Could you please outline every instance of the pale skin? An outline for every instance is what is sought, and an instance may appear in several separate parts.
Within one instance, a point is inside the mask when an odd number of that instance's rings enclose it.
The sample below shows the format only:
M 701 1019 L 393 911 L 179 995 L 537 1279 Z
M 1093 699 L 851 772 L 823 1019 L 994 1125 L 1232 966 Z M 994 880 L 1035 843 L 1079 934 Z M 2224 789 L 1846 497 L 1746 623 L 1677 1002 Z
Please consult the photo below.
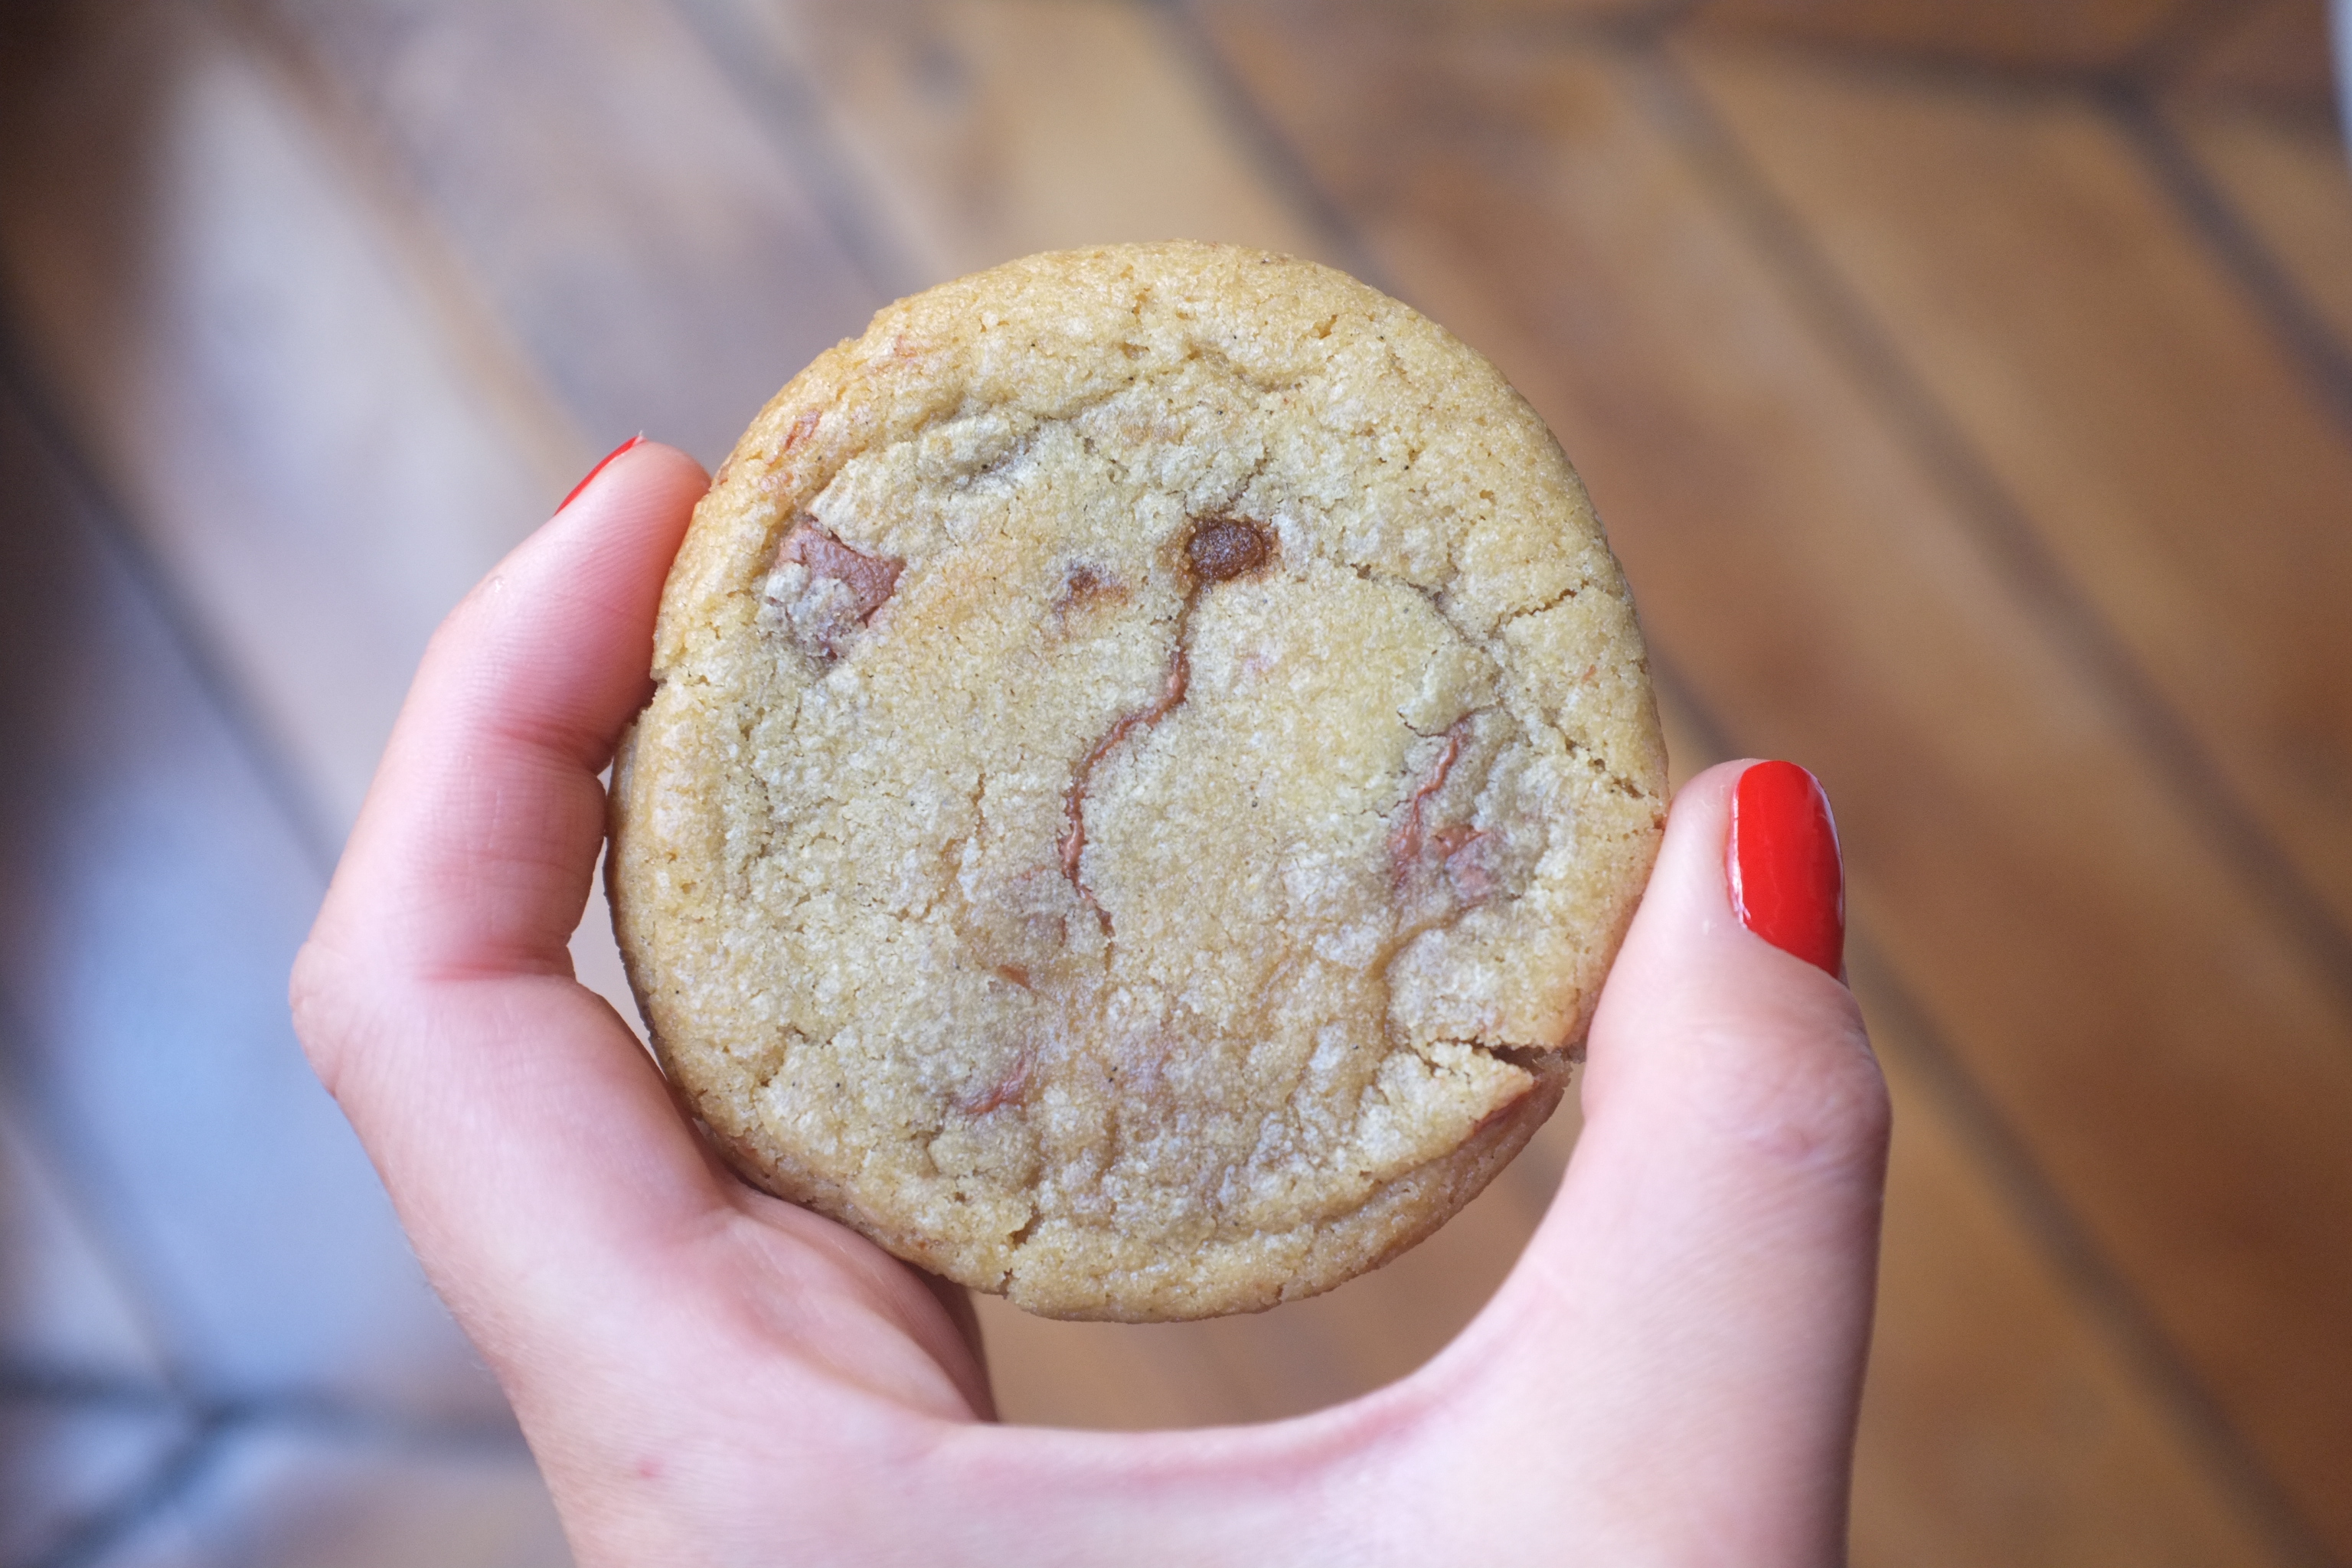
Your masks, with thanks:
M 1724 867 L 1734 763 L 1697 775 L 1675 799 L 1661 858 L 1590 1033 L 1582 1135 L 1550 1210 L 1492 1303 L 1433 1361 L 1400 1383 L 1312 1415 L 1247 1427 L 1129 1435 L 999 1426 L 967 1301 L 846 1229 L 749 1189 L 712 1159 L 622 1019 L 573 978 L 569 952 L 604 834 L 600 771 L 644 698 L 660 583 L 706 478 L 683 453 L 647 444 L 623 454 L 457 607 L 433 641 L 292 984 L 295 1019 L 312 1061 L 368 1146 L 429 1274 L 512 1398 L 583 1566 L 842 1563 L 1814 1564 L 1843 1561 L 1853 1429 L 1870 1322 L 1888 1126 L 1887 1098 L 1851 994 L 1838 980 L 1748 932 L 1730 911 Z

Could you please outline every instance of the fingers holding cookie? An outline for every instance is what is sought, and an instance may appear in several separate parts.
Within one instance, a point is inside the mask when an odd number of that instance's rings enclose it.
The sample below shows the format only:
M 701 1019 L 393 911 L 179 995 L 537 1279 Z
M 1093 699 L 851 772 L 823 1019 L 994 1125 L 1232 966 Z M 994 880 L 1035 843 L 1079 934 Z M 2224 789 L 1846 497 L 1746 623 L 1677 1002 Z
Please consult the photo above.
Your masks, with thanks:
M 1658 841 L 1665 770 L 1632 599 L 1580 483 L 1536 414 L 1478 354 L 1404 305 L 1318 265 L 1237 247 L 1168 242 L 1034 256 L 900 301 L 799 374 L 754 421 L 700 508 L 664 599 L 652 698 L 615 765 L 609 875 L 618 938 L 664 1068 L 749 1182 L 847 1224 L 903 1258 L 1048 1316 L 1147 1321 L 1255 1310 L 1325 1290 L 1402 1252 L 1475 1194 L 1552 1110 Z
M 1471 1390 L 1466 1405 L 1557 1453 L 1561 1466 L 1587 1476 L 1636 1529 L 1623 1555 L 1669 1518 L 1698 1540 L 1738 1540 L 1750 1561 L 1824 1560 L 1844 1527 L 1844 1495 L 1812 1479 L 1846 1473 L 1867 1341 L 1888 1130 L 1886 1094 L 1853 998 L 1833 974 L 1834 949 L 1786 939 L 1787 908 L 1776 926 L 1742 903 L 1732 871 L 1792 864 L 1816 876 L 1783 893 L 1821 905 L 1821 928 L 1838 921 L 1835 842 L 1812 837 L 1827 811 L 1749 815 L 1748 771 L 1784 770 L 1802 782 L 1796 806 L 1819 803 L 1811 780 L 1785 763 L 1711 768 L 1678 793 L 1654 878 L 1609 981 L 1590 1039 L 1585 1128 L 1553 1208 L 1495 1304 L 1421 1379 Z M 1449 1496 L 1480 1499 L 1482 1481 L 1465 1473 Z M 1494 1510 L 1517 1506 L 1508 1493 L 1487 1488 Z
M 375 1158 L 426 1263 L 446 1287 L 484 1257 L 511 1273 L 541 1239 L 562 1237 L 569 1224 L 615 1226 L 634 1213 L 649 1223 L 709 1189 L 708 1170 L 650 1064 L 608 1005 L 572 980 L 567 943 L 584 906 L 603 835 L 602 771 L 619 731 L 642 700 L 659 586 L 705 477 L 692 459 L 668 447 L 632 443 L 467 598 L 434 638 L 316 926 L 296 965 L 291 990 L 297 1026 L 315 1066 Z
M 704 478 L 693 460 L 671 448 L 635 443 L 616 455 L 551 522 L 522 543 L 452 612 L 429 646 L 331 893 L 321 931 L 364 928 L 373 958 L 417 979 L 567 971 L 567 942 L 584 904 L 604 818 L 598 779 L 619 731 L 645 698 L 653 616 L 662 580 Z

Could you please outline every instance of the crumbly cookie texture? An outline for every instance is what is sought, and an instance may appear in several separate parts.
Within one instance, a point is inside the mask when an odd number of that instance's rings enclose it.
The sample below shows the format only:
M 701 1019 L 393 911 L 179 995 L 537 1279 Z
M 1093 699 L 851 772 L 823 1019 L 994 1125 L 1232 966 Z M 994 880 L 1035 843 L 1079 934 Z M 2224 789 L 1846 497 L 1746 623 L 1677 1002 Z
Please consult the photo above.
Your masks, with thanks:
M 1035 256 L 898 302 L 800 374 L 762 411 L 703 500 L 664 593 L 650 703 L 624 743 L 612 795 L 614 921 L 662 1062 L 748 1179 L 847 1223 L 906 1259 L 1045 1315 L 1150 1321 L 1259 1309 L 1328 1289 L 1406 1249 L 1475 1194 L 1554 1108 L 1652 860 L 1664 813 L 1664 759 L 1631 601 L 1581 487 L 1542 423 L 1483 359 L 1414 311 L 1328 268 L 1239 247 L 1176 243 Z

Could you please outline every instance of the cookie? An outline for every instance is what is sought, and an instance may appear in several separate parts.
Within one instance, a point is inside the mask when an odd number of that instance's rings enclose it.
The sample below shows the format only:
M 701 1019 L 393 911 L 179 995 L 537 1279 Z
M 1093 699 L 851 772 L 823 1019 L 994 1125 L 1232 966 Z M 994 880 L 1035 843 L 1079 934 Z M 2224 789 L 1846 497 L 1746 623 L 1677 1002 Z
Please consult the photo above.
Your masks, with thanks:
M 1580 485 L 1541 422 L 1486 361 L 1412 310 L 1329 268 L 1249 249 L 1175 242 L 1036 256 L 901 300 L 800 374 L 762 412 L 714 479 L 666 586 L 656 636 L 654 696 L 624 743 L 614 775 L 609 887 L 626 965 L 666 1070 L 747 1179 L 846 1223 L 908 1261 L 1045 1315 L 1149 1321 L 1255 1310 L 1328 1289 L 1409 1247 L 1478 1192 L 1553 1110 L 1650 866 L 1664 814 L 1664 762 L 1632 603 Z

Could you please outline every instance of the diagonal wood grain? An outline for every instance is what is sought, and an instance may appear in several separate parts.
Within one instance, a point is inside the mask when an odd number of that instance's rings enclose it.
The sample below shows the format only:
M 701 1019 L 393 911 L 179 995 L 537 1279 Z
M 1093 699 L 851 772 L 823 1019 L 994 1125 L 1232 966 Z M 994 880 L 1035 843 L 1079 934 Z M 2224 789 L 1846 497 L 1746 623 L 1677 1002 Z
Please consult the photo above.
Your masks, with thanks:
M 2168 106 L 2168 122 L 2189 148 L 2197 163 L 2289 277 L 2298 293 L 2323 320 L 2338 353 L 2352 357 L 2352 168 L 2347 168 L 2344 141 L 2330 125 L 2304 117 L 2287 116 L 2185 98 Z
M 2245 0 L 2224 7 L 2200 47 L 2169 75 L 2175 88 L 2199 96 L 2268 105 L 2332 124 L 2336 117 L 2336 93 L 2327 0 Z
M 1217 7 L 1219 39 L 1414 299 L 1495 354 L 1579 456 L 1659 641 L 1744 744 L 1803 758 L 1824 775 L 1847 828 L 1856 904 L 1903 975 L 2064 1196 L 2306 1509 L 2334 1521 L 2321 1481 L 2345 1467 L 2352 1358 L 2336 1328 L 2352 1310 L 2341 1215 L 2352 1210 L 2352 1034 L 2330 980 L 2304 962 L 2269 909 L 2150 773 L 2132 731 L 1981 549 L 1972 528 L 1770 276 L 1772 265 L 1701 179 L 1659 78 L 1626 58 L 1360 31 L 1346 47 L 1262 11 Z M 1390 120 L 1444 129 L 1410 140 L 1381 133 Z
M 1330 244 L 1265 184 L 1236 127 L 1186 63 L 1166 17 L 1147 7 L 1074 0 L 877 0 L 851 7 L 811 0 L 695 0 L 708 28 L 741 45 L 753 91 L 813 93 L 906 267 L 913 289 L 1037 251 L 1117 241 L 1181 237 L 1226 240 L 1329 260 Z
M 1565 21 L 1572 23 L 1591 19 L 1640 21 L 1663 20 L 1687 9 L 1685 0 L 1391 0 L 1392 8 L 1427 22 L 1441 24 L 1510 22 L 1540 24 Z
M 1852 1551 L 1860 1568 L 1955 1568 L 1985 1563 L 2143 1568 L 2295 1562 L 2213 1469 L 2213 1454 L 2181 1425 L 2141 1364 L 2042 1249 L 2013 1194 L 1987 1180 L 1998 1155 L 1971 1142 L 1970 1129 L 1935 1086 L 1924 1042 L 1869 957 L 1865 931 L 1857 944 L 1854 981 L 1889 1079 L 1897 1131 L 1890 1166 L 1878 1316 L 1857 1444 Z
M 381 138 L 425 208 L 597 452 L 642 429 L 717 463 L 761 405 L 808 359 L 860 327 L 886 297 L 841 243 L 792 150 L 776 147 L 691 30 L 660 0 L 540 1 L 485 7 L 451 0 L 257 0 L 257 30 L 274 20 L 289 52 L 352 103 Z
M 9 34 L 0 66 L 0 297 L 19 343 L 136 517 L 196 625 L 339 833 L 425 627 L 608 440 L 644 424 L 715 456 L 773 385 L 890 291 L 1055 243 L 1190 231 L 1361 262 L 1325 190 L 1372 241 L 1371 268 L 1496 356 L 1563 433 L 1615 525 L 1654 634 L 1738 744 L 1797 754 L 1827 774 L 1853 853 L 1863 990 L 1900 1108 L 1881 1324 L 1862 1437 L 1855 1549 L 1860 1563 L 2254 1563 L 2289 1560 L 2301 1543 L 2246 1458 L 2256 1451 L 2348 1553 L 2329 1480 L 2352 1468 L 2346 1020 L 2264 897 L 2147 754 L 2146 737 L 1981 535 L 1754 226 L 1682 101 L 1615 19 L 1666 11 L 1643 0 L 1423 0 L 1371 7 L 1208 6 L 1238 100 L 1166 7 L 1038 0 L 615 0 L 483 10 L 444 0 L 246 0 L 185 9 L 109 0 Z M 2283 360 L 2100 121 L 2072 99 L 1741 58 L 1714 45 L 1691 57 L 1748 142 L 1795 151 L 1773 179 L 1900 339 L 1974 445 L 2023 423 L 2001 475 L 2042 528 L 2070 530 L 2097 592 L 2156 609 L 2134 643 L 2206 735 L 2250 735 L 2231 779 L 2318 876 L 2339 807 L 2342 688 L 2284 672 L 2343 652 L 2314 603 L 2340 584 L 2340 475 L 2308 426 L 2271 417 Z M 1324 1405 L 1414 1366 L 1477 1309 L 1546 1203 L 1575 1131 L 1564 1118 L 1454 1226 L 1373 1279 L 1265 1318 L 1156 1331 L 1049 1323 L 985 1308 L 1007 1408 L 1015 1417 L 1103 1426 L 1220 1422 Z M 2251 20 L 2193 61 L 2173 125 L 2341 331 L 2342 175 L 2323 143 L 2221 115 L 2215 86 L 2305 67 Z M 1976 59 L 2105 70 L 2189 34 L 2187 0 L 2098 0 L 2038 8 L 1713 0 L 1700 36 L 1748 23 Z M 206 1502 L 202 1531 L 138 1543 L 152 1557 L 284 1549 L 264 1521 L 310 1487 L 238 1484 Z M 439 1469 L 420 1488 L 331 1460 L 394 1559 L 414 1559 L 425 1518 L 478 1483 Z M 481 1483 L 493 1521 L 531 1515 L 528 1481 Z M 2207 560 L 2197 528 L 2218 515 L 2255 547 Z M 1679 772 L 1716 742 L 1673 715 Z
M 58 12 L 45 28 L 19 16 L 0 94 L 0 307 L 116 493 L 125 497 L 193 626 L 290 773 L 315 853 L 337 843 L 356 812 L 417 658 L 437 620 L 587 466 L 589 447 L 381 154 L 288 50 L 255 47 L 255 28 L 221 26 L 212 14 L 127 1 Z M 575 944 L 582 976 L 633 1016 L 606 921 L 593 918 Z
M 399 227 L 364 200 L 298 94 L 197 10 L 131 1 L 71 9 L 0 51 L 0 309 L 114 493 L 123 498 L 198 626 L 300 782 L 320 841 L 337 843 L 356 809 L 416 658 L 437 619 L 570 483 L 577 441 L 515 394 L 521 378 L 470 319 L 451 314 L 432 270 L 415 266 Z
M 2214 1475 L 2218 1456 L 2167 1395 L 2168 1368 L 2152 1364 L 2103 1300 L 2114 1282 L 2085 1271 L 2076 1238 L 2051 1232 L 2052 1195 L 2017 1154 L 1880 952 L 1865 920 L 1849 934 L 1848 962 L 1895 1113 L 1882 1238 L 1877 1310 L 1856 1446 L 1850 1551 L 1859 1568 L 1957 1568 L 1986 1563 L 2070 1568 L 2294 1563 L 2306 1560 Z M 1718 725 L 1695 710 L 1670 679 L 1660 695 L 1677 782 L 1725 756 Z
M 2160 1368 L 2149 1366 L 2098 1300 L 2109 1281 L 2084 1278 L 2070 1237 L 2052 1235 L 2040 1215 L 2051 1196 L 2009 1149 L 1899 981 L 1884 964 L 1865 920 L 1849 934 L 1850 977 L 1868 1020 L 1895 1110 L 1875 1323 L 1856 1447 L 1850 1557 L 1863 1568 L 1956 1568 L 1985 1563 L 2071 1568 L 2298 1562 L 2292 1542 L 2280 1546 L 2210 1470 L 2216 1457 L 2167 1402 Z M 1660 696 L 1677 781 L 1723 757 L 1720 731 L 1667 681 Z
M 1893 49 L 2011 68 L 2078 70 L 2116 68 L 2132 64 L 2183 29 L 2207 22 L 2214 0 L 1706 0 L 1696 15 L 1702 26 L 1827 43 Z
M 88 1562 L 87 1544 L 105 1531 L 109 1514 L 134 1502 L 195 1440 L 191 1421 L 173 1408 L 0 1397 L 0 1552 L 11 1565 Z
M 12 1378 L 95 1380 L 162 1388 L 166 1372 L 152 1325 L 126 1284 L 122 1270 L 71 1196 L 48 1152 L 15 1103 L 9 1080 L 0 1077 L 0 1384 Z
M 2094 105 L 2066 93 L 1992 94 L 1822 68 L 1780 57 L 1717 51 L 1690 56 L 1708 96 L 1916 375 L 2028 519 L 2040 544 L 2189 725 L 2201 757 L 2287 854 L 2341 929 L 2352 925 L 2352 531 L 2341 527 L 2352 490 L 2352 433 L 2335 421 L 2252 302 L 2240 292 Z
M 76 1302 L 75 1335 L 39 1334 L 24 1351 L 59 1357 L 47 1370 L 237 1402 L 289 1397 L 462 1426 L 504 1422 L 506 1405 L 423 1278 L 368 1159 L 302 1058 L 285 1008 L 286 975 L 324 881 L 89 491 L 8 382 L 0 385 L 0 731 L 11 738 L 0 782 L 0 1062 L 14 1106 L 55 1157 L 60 1179 L 103 1247 L 155 1355 L 74 1366 L 72 1339 L 95 1352 L 110 1338 L 103 1299 Z M 12 1258 L 0 1268 L 32 1287 L 37 1258 Z

